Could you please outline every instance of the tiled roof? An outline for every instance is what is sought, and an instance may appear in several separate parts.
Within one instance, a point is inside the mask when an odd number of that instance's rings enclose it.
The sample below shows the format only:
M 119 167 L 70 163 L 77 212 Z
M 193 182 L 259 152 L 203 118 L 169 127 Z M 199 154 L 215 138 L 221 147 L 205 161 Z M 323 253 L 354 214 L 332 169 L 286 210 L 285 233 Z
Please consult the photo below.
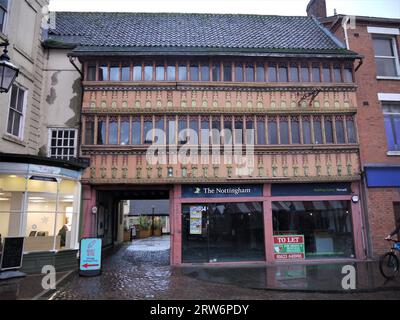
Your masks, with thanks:
M 340 42 L 313 18 L 300 16 L 277 16 L 222 14 L 193 14 L 171 13 L 105 13 L 57 12 L 56 17 L 56 29 L 49 30 L 49 39 L 53 41 L 67 41 L 85 47 L 99 48 L 103 47 L 119 49 L 134 48 L 202 48 L 271 50 L 278 51 L 302 50 L 323 52 L 324 51 L 344 51 L 343 47 Z

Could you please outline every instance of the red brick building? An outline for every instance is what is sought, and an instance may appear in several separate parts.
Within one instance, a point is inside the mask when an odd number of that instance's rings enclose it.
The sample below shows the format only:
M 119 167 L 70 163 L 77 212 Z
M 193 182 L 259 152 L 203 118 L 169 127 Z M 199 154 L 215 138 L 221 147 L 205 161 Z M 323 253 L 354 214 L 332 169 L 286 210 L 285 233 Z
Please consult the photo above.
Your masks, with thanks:
M 369 227 L 370 255 L 375 256 L 386 250 L 388 246 L 383 239 L 395 226 L 396 220 L 400 218 L 400 68 L 399 58 L 400 38 L 400 19 L 337 15 L 326 18 L 326 11 L 325 0 L 312 0 L 307 9 L 307 14 L 317 16 L 342 42 L 347 43 L 348 48 L 363 56 L 363 63 L 355 72 L 356 85 L 358 85 L 357 98 L 359 105 L 357 121 L 359 133 L 360 151 L 360 158 L 362 165 L 362 183 L 364 211 Z M 344 22 L 347 28 L 343 28 Z

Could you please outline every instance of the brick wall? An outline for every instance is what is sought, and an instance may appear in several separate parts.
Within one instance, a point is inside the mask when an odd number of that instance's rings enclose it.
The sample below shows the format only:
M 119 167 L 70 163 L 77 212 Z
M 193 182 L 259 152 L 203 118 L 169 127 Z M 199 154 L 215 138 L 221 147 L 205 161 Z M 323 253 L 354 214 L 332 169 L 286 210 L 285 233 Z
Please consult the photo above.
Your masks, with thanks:
M 358 130 L 360 146 L 360 158 L 363 165 L 370 163 L 393 164 L 400 164 L 400 156 L 387 156 L 388 149 L 381 102 L 378 99 L 378 93 L 400 93 L 400 80 L 380 80 L 376 78 L 376 68 L 372 38 L 372 34 L 368 33 L 367 26 L 394 28 L 399 28 L 400 26 L 386 23 L 373 23 L 367 24 L 360 21 L 356 20 L 356 29 L 348 29 L 348 36 L 350 49 L 358 53 L 364 57 L 362 65 L 356 73 L 356 82 L 358 86 L 357 95 L 358 108 L 357 119 Z M 395 220 L 393 202 L 400 201 L 400 190 L 392 188 L 370 188 L 366 190 L 367 202 L 366 206 L 368 218 L 369 230 L 369 238 L 371 243 L 373 256 L 375 257 L 384 252 L 389 248 L 389 244 L 383 240 L 395 227 Z M 334 33 L 345 44 L 344 32 L 340 26 Z M 397 35 L 397 49 L 399 52 L 400 44 L 400 37 Z M 368 105 L 364 105 L 367 101 Z

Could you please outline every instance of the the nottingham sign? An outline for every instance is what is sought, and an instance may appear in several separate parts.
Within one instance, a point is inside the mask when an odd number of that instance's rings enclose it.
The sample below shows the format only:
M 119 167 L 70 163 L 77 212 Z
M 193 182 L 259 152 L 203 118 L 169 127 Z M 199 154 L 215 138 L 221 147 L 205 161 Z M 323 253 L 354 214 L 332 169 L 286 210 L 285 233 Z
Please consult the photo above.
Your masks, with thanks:
M 241 197 L 261 197 L 263 194 L 263 185 L 186 185 L 182 187 L 182 198 L 218 198 Z

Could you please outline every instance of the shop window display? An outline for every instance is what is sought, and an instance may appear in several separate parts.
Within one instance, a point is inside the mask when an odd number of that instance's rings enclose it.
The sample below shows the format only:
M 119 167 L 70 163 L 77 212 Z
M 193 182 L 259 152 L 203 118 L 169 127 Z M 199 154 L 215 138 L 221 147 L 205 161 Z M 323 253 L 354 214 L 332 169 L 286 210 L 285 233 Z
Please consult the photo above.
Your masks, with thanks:
M 305 241 L 305 255 L 306 259 L 325 258 L 335 258 L 339 257 L 350 258 L 354 258 L 354 249 L 351 206 L 349 201 L 281 201 L 272 203 L 273 215 L 273 225 L 274 235 L 304 235 Z

